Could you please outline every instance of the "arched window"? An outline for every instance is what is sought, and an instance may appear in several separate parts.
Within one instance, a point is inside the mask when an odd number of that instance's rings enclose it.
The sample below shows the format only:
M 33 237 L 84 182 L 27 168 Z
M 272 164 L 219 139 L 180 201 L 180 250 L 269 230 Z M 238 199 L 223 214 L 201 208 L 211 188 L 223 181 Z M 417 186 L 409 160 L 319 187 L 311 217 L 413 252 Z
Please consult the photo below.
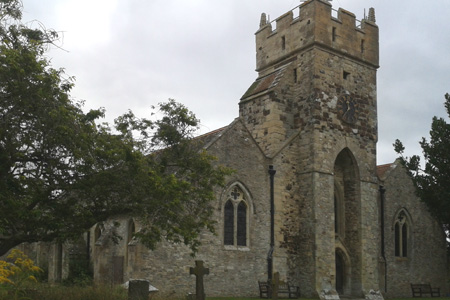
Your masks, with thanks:
M 245 198 L 244 193 L 238 185 L 234 185 L 229 191 L 227 195 L 227 200 L 224 206 L 224 245 L 239 246 L 248 246 L 248 213 L 249 211 L 247 202 Z
M 337 234 L 339 231 L 339 221 L 340 217 L 339 219 L 338 207 L 338 203 L 336 195 L 334 195 L 334 207 L 335 223 L 335 233 Z
M 344 239 L 345 235 L 345 203 L 343 198 L 341 189 L 339 186 L 339 182 L 335 185 L 334 194 L 334 221 L 335 233 L 336 237 L 341 237 L 339 238 Z
M 230 200 L 226 202 L 224 212 L 224 244 L 227 245 L 233 245 L 234 243 L 234 208 L 233 204 Z
M 94 243 L 97 242 L 100 237 L 102 233 L 102 229 L 100 224 L 98 224 L 95 226 L 94 233 Z
M 247 206 L 245 202 L 241 201 L 238 206 L 237 221 L 237 245 L 240 246 L 246 246 L 247 232 Z
M 135 223 L 133 219 L 130 219 L 128 223 L 128 230 L 127 239 L 127 243 L 130 243 L 133 238 L 136 231 Z
M 400 257 L 407 257 L 408 255 L 408 237 L 409 231 L 407 217 L 405 211 L 402 210 L 398 215 L 395 221 L 394 227 L 395 249 L 395 256 Z

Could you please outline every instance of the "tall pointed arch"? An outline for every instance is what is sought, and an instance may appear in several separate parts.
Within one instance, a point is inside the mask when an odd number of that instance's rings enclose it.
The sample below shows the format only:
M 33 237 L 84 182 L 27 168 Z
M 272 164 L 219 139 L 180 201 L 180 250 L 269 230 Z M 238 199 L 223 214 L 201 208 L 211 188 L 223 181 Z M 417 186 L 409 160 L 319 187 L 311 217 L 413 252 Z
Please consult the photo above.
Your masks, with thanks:
M 338 288 L 340 293 L 348 294 L 349 295 L 358 293 L 362 282 L 363 271 L 361 267 L 362 265 L 362 245 L 361 236 L 362 234 L 360 225 L 362 212 L 361 195 L 361 182 L 357 160 L 349 148 L 344 148 L 336 157 L 334 168 L 334 196 L 333 194 L 334 208 L 336 247 L 335 259 L 336 265 L 336 276 L 340 275 L 336 280 L 336 288 Z
M 132 218 L 128 220 L 127 229 L 127 243 L 129 243 L 131 242 L 133 238 L 135 233 L 136 233 L 136 225 L 133 219 Z
M 224 194 L 224 199 L 222 208 L 223 212 L 223 241 L 225 246 L 237 248 L 249 246 L 249 216 L 252 208 L 250 195 L 242 183 L 234 182 L 228 186 Z
M 412 229 L 411 231 L 412 224 L 411 219 L 408 212 L 405 208 L 401 208 L 396 214 L 393 222 L 394 236 L 394 255 L 397 257 L 402 257 L 406 258 L 410 255 L 411 243 L 411 237 Z

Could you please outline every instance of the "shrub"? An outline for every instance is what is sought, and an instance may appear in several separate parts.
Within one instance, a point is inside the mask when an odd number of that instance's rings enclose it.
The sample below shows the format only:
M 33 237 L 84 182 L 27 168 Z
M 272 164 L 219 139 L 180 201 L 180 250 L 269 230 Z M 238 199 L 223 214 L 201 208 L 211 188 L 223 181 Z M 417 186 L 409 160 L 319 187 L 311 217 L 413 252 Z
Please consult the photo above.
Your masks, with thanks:
M 27 257 L 24 253 L 14 248 L 7 257 L 7 261 L 0 260 L 0 298 L 4 298 L 17 300 L 25 297 L 27 288 L 28 290 L 33 284 L 37 282 L 36 275 L 41 272 L 43 272 L 39 267 L 35 266 L 33 261 Z

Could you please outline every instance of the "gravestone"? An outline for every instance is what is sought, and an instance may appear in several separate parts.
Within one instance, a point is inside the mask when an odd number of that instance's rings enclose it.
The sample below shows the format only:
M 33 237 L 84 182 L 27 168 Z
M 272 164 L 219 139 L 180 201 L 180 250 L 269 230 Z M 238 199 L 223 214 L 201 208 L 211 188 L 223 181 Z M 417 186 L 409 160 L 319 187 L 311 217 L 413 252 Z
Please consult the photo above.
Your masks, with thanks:
M 149 281 L 145 280 L 131 280 L 129 281 L 128 290 L 128 300 L 147 300 L 149 295 L 149 287 L 150 285 Z
M 205 268 L 203 265 L 203 261 L 199 260 L 195 260 L 195 268 L 191 267 L 190 270 L 190 275 L 194 274 L 196 277 L 196 300 L 205 300 L 204 286 L 203 281 L 203 276 L 209 274 L 209 268 Z

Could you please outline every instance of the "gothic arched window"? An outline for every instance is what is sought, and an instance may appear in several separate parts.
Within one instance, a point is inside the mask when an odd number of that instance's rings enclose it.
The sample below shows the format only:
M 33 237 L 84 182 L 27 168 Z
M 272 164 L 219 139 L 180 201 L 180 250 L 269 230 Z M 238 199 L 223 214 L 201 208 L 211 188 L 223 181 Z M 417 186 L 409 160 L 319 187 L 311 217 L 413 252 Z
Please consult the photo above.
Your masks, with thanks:
M 127 232 L 128 230 L 127 237 L 127 243 L 130 243 L 133 238 L 135 233 L 136 233 L 136 228 L 135 223 L 133 219 L 130 219 L 128 223 L 128 227 Z
M 229 191 L 227 196 L 227 200 L 224 207 L 224 245 L 241 246 L 248 246 L 248 210 L 248 205 L 243 192 L 239 186 L 235 185 Z
M 400 257 L 407 257 L 408 255 L 408 237 L 409 231 L 407 217 L 405 212 L 401 211 L 398 215 L 395 221 L 394 227 L 395 249 L 395 256 Z
M 98 224 L 95 226 L 94 233 L 94 243 L 97 242 L 97 241 L 100 237 L 102 233 L 102 229 L 100 224 Z
M 230 200 L 226 202 L 224 212 L 224 244 L 227 245 L 233 245 L 234 243 L 234 208 L 233 204 Z
M 342 194 L 342 192 L 338 185 L 335 185 L 334 194 L 334 221 L 335 233 L 336 237 L 341 237 L 339 238 L 344 239 L 345 235 L 345 213 L 344 200 Z
M 247 206 L 245 202 L 241 201 L 238 206 L 237 211 L 237 245 L 240 246 L 246 246 L 247 232 Z

